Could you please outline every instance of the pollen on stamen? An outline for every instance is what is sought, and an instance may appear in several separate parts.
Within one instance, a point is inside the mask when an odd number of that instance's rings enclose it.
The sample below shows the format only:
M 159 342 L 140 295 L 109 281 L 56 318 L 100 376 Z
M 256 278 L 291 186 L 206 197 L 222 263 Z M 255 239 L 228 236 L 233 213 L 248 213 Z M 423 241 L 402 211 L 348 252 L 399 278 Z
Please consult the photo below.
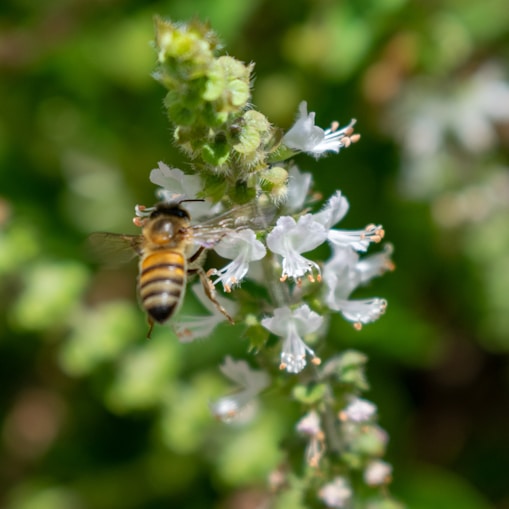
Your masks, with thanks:
M 307 277 L 309 282 L 312 283 L 314 283 L 316 281 L 312 274 L 309 274 Z
M 307 461 L 308 461 L 308 465 L 312 468 L 317 468 L 319 465 L 320 460 L 322 455 L 320 453 L 316 452 L 315 452 L 313 456 L 309 457 Z
M 322 282 L 322 278 L 321 274 L 317 274 L 316 279 L 318 283 L 321 283 Z
M 377 226 L 373 224 L 370 224 L 365 227 L 364 231 L 360 237 L 362 240 L 366 239 L 369 234 L 369 236 L 371 241 L 377 243 L 381 242 L 385 235 L 385 232 L 381 226 Z
M 349 135 L 349 139 L 351 143 L 356 143 L 360 140 L 361 136 L 360 134 L 356 133 L 350 136 Z
M 322 362 L 320 358 L 315 356 L 311 359 L 311 363 L 315 365 L 315 366 L 319 366 L 321 363 Z
M 284 276 L 280 277 L 280 282 L 284 282 L 288 279 L 288 275 L 286 273 Z
M 331 124 L 330 129 L 333 133 L 335 131 L 339 128 L 339 124 L 340 125 L 338 121 L 333 121 Z
M 191 330 L 187 329 L 183 329 L 178 332 L 178 336 L 179 338 L 183 338 L 192 336 L 192 334 Z
M 279 366 L 280 371 L 281 370 L 285 370 L 287 366 L 287 364 L 283 362 L 281 362 Z
M 354 328 L 359 331 L 362 329 L 362 323 L 360 322 L 355 322 L 353 325 Z
M 132 220 L 133 224 L 138 227 L 142 227 L 144 226 L 146 222 L 146 218 L 134 217 Z

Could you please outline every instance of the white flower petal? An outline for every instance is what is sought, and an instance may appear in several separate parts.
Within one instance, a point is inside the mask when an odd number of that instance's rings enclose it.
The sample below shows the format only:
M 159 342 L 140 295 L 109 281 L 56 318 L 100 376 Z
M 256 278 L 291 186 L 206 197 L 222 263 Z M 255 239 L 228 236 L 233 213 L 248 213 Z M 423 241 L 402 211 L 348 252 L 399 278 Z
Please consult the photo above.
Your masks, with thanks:
M 364 230 L 343 230 L 333 229 L 328 231 L 328 239 L 331 244 L 338 247 L 344 247 L 349 246 L 358 251 L 365 252 L 371 242 L 380 242 L 384 236 L 384 231 L 381 225 L 368 225 Z
M 348 200 L 343 196 L 340 191 L 336 191 L 328 201 L 327 203 L 321 211 L 313 215 L 314 220 L 322 224 L 325 228 L 329 229 L 340 221 L 346 214 L 348 212 L 349 206 Z
M 236 383 L 243 388 L 253 392 L 259 392 L 269 385 L 270 380 L 267 374 L 262 371 L 252 369 L 247 362 L 242 360 L 238 361 L 233 360 L 231 356 L 227 356 L 224 362 L 220 367 L 221 372 L 228 378 Z
M 377 320 L 385 311 L 387 306 L 387 302 L 385 299 L 373 298 L 373 299 L 337 301 L 335 305 L 345 319 L 355 324 L 357 328 L 360 328 L 361 324 L 369 323 Z
M 226 317 L 219 311 L 211 300 L 206 296 L 202 283 L 197 283 L 190 288 L 200 302 L 210 313 L 205 315 L 189 316 L 184 315 L 178 317 L 175 326 L 176 332 L 181 342 L 190 342 L 200 338 L 208 338 L 218 324 L 226 320 Z M 219 296 L 215 296 L 218 301 L 227 311 L 232 317 L 236 314 L 238 306 L 233 301 Z
M 182 170 L 175 168 L 171 168 L 163 162 L 158 162 L 158 169 L 153 169 L 150 174 L 150 181 L 175 195 L 182 195 L 188 198 L 194 198 L 201 189 L 201 183 L 200 178 L 196 175 L 187 175 Z
M 311 436 L 315 436 L 322 432 L 320 418 L 316 411 L 312 410 L 299 420 L 296 426 L 297 431 L 302 434 Z
M 319 492 L 319 498 L 324 502 L 327 507 L 336 508 L 340 509 L 346 507 L 352 495 L 352 490 L 347 480 L 342 477 L 335 477 L 333 481 L 323 486 Z
M 301 336 L 315 332 L 319 329 L 323 322 L 323 317 L 312 311 L 307 305 L 303 305 L 292 311 L 287 306 L 275 309 L 273 316 L 262 319 L 261 324 L 274 334 L 284 338 L 281 356 L 281 363 L 280 368 L 292 373 L 298 373 L 306 366 L 306 353 L 319 362 L 312 349 L 305 344 Z
M 221 257 L 232 259 L 232 262 L 219 270 L 213 269 L 210 274 L 219 276 L 213 284 L 221 282 L 225 291 L 229 292 L 232 286 L 239 284 L 248 272 L 250 262 L 262 259 L 266 253 L 266 248 L 261 242 L 257 240 L 254 232 L 248 228 L 240 231 L 233 232 L 228 235 L 213 248 Z
M 227 423 L 236 422 L 238 423 L 248 421 L 253 415 L 256 396 L 270 384 L 270 378 L 266 373 L 258 370 L 252 370 L 245 361 L 235 361 L 230 357 L 226 357 L 225 361 L 220 368 L 223 374 L 238 384 L 242 389 L 231 395 L 225 396 L 210 405 L 211 411 L 215 417 Z
M 282 277 L 300 278 L 314 269 L 320 271 L 317 264 L 301 256 L 301 253 L 309 251 L 317 247 L 327 239 L 327 232 L 323 225 L 313 220 L 311 213 L 300 217 L 297 223 L 291 216 L 283 216 L 279 218 L 274 228 L 267 237 L 267 246 L 273 252 L 283 257 L 283 270 Z
M 284 211 L 295 212 L 302 210 L 304 204 L 310 188 L 312 180 L 312 176 L 311 173 L 305 172 L 300 172 L 297 166 L 293 165 L 288 172 L 289 178 L 288 176 L 287 192 L 284 207 Z
M 342 420 L 359 423 L 370 421 L 376 414 L 378 408 L 371 402 L 361 398 L 353 397 L 345 409 L 340 412 L 340 416 Z
M 353 141 L 350 137 L 353 133 L 353 126 L 356 120 L 352 120 L 348 125 L 339 130 L 335 122 L 334 127 L 325 130 L 315 125 L 315 112 L 307 113 L 307 103 L 304 101 L 299 104 L 299 114 L 296 121 L 283 138 L 283 144 L 292 149 L 305 152 L 316 157 L 319 157 L 328 151 L 337 152 L 342 148 L 349 145 Z
M 376 459 L 370 462 L 365 468 L 363 477 L 366 484 L 370 486 L 377 486 L 381 485 L 386 484 L 390 481 L 392 473 L 392 466 L 384 461 Z

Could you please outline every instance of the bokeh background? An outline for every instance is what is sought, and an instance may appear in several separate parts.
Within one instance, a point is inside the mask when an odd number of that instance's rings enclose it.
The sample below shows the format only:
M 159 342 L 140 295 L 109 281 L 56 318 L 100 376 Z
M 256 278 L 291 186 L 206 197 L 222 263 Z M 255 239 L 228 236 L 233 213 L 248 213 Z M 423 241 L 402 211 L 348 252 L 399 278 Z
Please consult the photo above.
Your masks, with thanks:
M 147 177 L 159 160 L 185 168 L 186 160 L 172 147 L 170 129 L 162 108 L 163 90 L 150 76 L 154 66 L 153 16 L 209 20 L 232 56 L 255 63 L 254 104 L 277 125 L 290 127 L 300 100 L 306 99 L 321 125 L 357 118 L 361 142 L 338 155 L 315 161 L 302 156 L 297 160 L 302 170 L 313 170 L 318 191 L 343 190 L 351 205 L 345 228 L 381 222 L 395 248 L 396 271 L 375 282 L 366 292 L 388 298 L 388 311 L 382 319 L 358 332 L 339 320 L 332 325 L 337 349 L 356 348 L 368 353 L 369 398 L 379 406 L 380 422 L 391 436 L 388 459 L 395 467 L 391 491 L 411 508 L 509 509 L 509 160 L 509 11 L 506 0 L 342 0 L 215 0 L 47 0 L 3 0 L 0 15 L 0 506 L 10 509 L 122 509 L 182 507 L 253 508 L 261 501 L 264 479 L 282 458 L 278 449 L 282 437 L 291 436 L 296 416 L 281 410 L 268 393 L 260 417 L 245 428 L 228 428 L 209 417 L 208 402 L 229 389 L 216 368 L 226 354 L 246 356 L 246 340 L 223 328 L 205 343 L 180 345 L 169 330 L 158 329 L 150 342 L 145 342 L 145 320 L 135 301 L 135 265 L 108 270 L 92 265 L 84 253 L 84 240 L 94 230 L 135 233 L 131 220 L 134 203 L 152 204 L 154 189 Z

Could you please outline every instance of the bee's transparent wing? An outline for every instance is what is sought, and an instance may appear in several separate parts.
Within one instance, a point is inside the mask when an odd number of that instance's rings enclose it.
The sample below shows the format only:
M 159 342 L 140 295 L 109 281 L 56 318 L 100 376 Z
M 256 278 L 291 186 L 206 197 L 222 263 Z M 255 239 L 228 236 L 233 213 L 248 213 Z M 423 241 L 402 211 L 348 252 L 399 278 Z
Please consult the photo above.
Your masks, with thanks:
M 94 232 L 88 238 L 87 246 L 92 259 L 108 267 L 114 267 L 132 261 L 135 257 L 140 255 L 142 251 L 143 236 L 139 235 L 130 235 L 105 232 Z
M 277 210 L 273 205 L 269 204 L 261 206 L 255 203 L 248 204 L 235 207 L 200 224 L 193 226 L 193 239 L 195 243 L 207 248 L 211 248 L 230 232 L 249 228 L 256 231 L 266 230 L 273 223 Z

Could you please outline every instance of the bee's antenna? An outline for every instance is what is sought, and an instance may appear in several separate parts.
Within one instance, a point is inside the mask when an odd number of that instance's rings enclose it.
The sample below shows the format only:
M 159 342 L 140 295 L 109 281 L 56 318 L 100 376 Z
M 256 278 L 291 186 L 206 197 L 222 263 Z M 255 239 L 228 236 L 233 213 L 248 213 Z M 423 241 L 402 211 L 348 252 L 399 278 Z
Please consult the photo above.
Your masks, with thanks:
M 179 204 L 187 202 L 205 202 L 205 199 L 184 199 L 180 201 L 177 203 Z

